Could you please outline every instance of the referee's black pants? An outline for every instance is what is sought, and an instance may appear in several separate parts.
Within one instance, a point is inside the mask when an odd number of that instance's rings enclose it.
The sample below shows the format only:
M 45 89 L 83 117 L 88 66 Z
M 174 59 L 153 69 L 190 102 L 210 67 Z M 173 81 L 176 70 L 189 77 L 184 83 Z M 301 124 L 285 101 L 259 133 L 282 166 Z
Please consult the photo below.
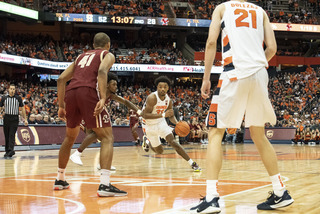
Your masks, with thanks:
M 6 154 L 11 156 L 14 155 L 15 136 L 16 131 L 17 131 L 19 120 L 19 116 L 17 115 L 9 115 L 5 114 L 4 117 L 3 129 L 5 138 L 5 148 Z

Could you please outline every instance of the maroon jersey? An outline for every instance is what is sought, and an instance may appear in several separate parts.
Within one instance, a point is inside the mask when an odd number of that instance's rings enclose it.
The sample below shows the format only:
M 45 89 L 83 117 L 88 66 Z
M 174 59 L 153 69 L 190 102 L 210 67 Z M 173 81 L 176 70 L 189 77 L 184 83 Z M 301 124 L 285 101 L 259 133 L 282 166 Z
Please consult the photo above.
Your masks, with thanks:
M 129 117 L 130 123 L 130 127 L 133 127 L 135 124 L 139 122 L 139 116 L 135 111 L 131 110 L 130 109 L 129 115 L 130 113 L 130 119 Z
M 78 57 L 75 62 L 75 67 L 73 76 L 70 83 L 67 87 L 66 91 L 76 88 L 83 87 L 88 87 L 96 89 L 97 87 L 97 82 L 98 70 L 101 62 L 105 56 L 105 55 L 109 53 L 107 50 L 97 49 L 93 50 L 91 50 L 78 56 Z

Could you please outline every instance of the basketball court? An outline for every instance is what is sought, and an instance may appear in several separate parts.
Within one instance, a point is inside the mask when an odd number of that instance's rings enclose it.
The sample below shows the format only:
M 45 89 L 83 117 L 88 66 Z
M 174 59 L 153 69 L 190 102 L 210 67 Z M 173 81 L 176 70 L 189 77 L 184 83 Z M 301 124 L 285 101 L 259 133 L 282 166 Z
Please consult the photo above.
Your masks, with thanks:
M 98 197 L 96 192 L 99 184 L 99 172 L 97 168 L 99 157 L 99 148 L 91 148 L 84 151 L 82 158 L 84 165 L 80 167 L 69 160 L 66 175 L 71 188 L 60 191 L 53 191 L 53 184 L 56 177 L 58 154 L 58 150 L 26 151 L 17 152 L 16 156 L 12 159 L 3 159 L 1 152 L 2 163 L 0 173 L 0 213 L 90 213 L 145 213 L 172 214 L 189 213 L 189 208 L 199 202 L 200 195 L 205 195 L 206 183 L 206 146 L 195 144 L 197 145 L 183 145 L 190 157 L 199 163 L 203 170 L 202 172 L 193 172 L 188 163 L 178 156 L 171 147 L 166 147 L 164 154 L 158 155 L 144 152 L 141 147 L 132 146 L 124 147 L 115 147 L 113 166 L 117 167 L 111 178 L 111 183 L 128 192 L 127 197 Z M 267 173 L 253 144 L 227 144 L 222 146 L 224 151 L 224 161 L 220 176 L 219 190 L 221 198 L 219 202 L 223 213 L 251 214 L 256 213 L 302 213 L 315 214 L 320 213 L 320 196 L 319 191 L 320 173 L 319 169 L 320 153 L 320 147 L 304 145 L 300 146 L 287 144 L 279 145 L 274 145 L 279 161 L 279 168 L 285 182 L 295 201 L 293 205 L 274 211 L 257 211 L 256 205 L 268 198 L 268 191 L 273 190 Z

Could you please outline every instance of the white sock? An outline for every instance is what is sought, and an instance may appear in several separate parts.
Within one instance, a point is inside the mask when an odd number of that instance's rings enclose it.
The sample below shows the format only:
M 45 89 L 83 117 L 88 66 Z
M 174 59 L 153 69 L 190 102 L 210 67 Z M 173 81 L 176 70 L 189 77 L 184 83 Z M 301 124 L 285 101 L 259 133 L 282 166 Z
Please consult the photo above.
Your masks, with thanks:
M 217 191 L 218 180 L 207 180 L 206 183 L 207 183 L 206 190 L 206 201 L 209 202 L 215 197 L 218 197 L 219 195 Z
M 109 186 L 110 182 L 110 179 L 111 171 L 106 169 L 101 169 L 100 182 L 100 184 L 103 184 Z
M 190 165 L 191 167 L 194 161 L 190 158 L 188 161 L 188 162 Z
M 79 152 L 78 149 L 73 153 L 79 156 L 81 156 L 82 152 Z
M 283 194 L 285 190 L 285 186 L 284 183 L 283 183 L 279 172 L 278 174 L 271 176 L 270 177 L 273 187 L 274 192 L 277 196 L 281 197 Z
M 65 181 L 65 169 L 59 168 L 58 169 L 57 180 L 60 180 Z

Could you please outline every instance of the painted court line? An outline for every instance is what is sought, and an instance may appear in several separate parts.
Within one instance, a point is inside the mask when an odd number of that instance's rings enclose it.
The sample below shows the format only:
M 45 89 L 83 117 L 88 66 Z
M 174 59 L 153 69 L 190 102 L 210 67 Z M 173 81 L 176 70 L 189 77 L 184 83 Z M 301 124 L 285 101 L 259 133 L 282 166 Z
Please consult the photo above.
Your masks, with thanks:
M 57 199 L 70 202 L 71 203 L 73 203 L 77 205 L 77 209 L 74 210 L 70 212 L 67 213 L 70 214 L 75 214 L 80 212 L 80 211 L 85 209 L 85 206 L 81 203 L 73 200 L 62 198 L 57 197 L 53 196 L 36 195 L 26 194 L 7 193 L 0 193 L 0 195 L 6 195 L 17 196 L 21 196 L 25 197 L 26 196 L 35 197 L 39 197 L 53 199 Z

